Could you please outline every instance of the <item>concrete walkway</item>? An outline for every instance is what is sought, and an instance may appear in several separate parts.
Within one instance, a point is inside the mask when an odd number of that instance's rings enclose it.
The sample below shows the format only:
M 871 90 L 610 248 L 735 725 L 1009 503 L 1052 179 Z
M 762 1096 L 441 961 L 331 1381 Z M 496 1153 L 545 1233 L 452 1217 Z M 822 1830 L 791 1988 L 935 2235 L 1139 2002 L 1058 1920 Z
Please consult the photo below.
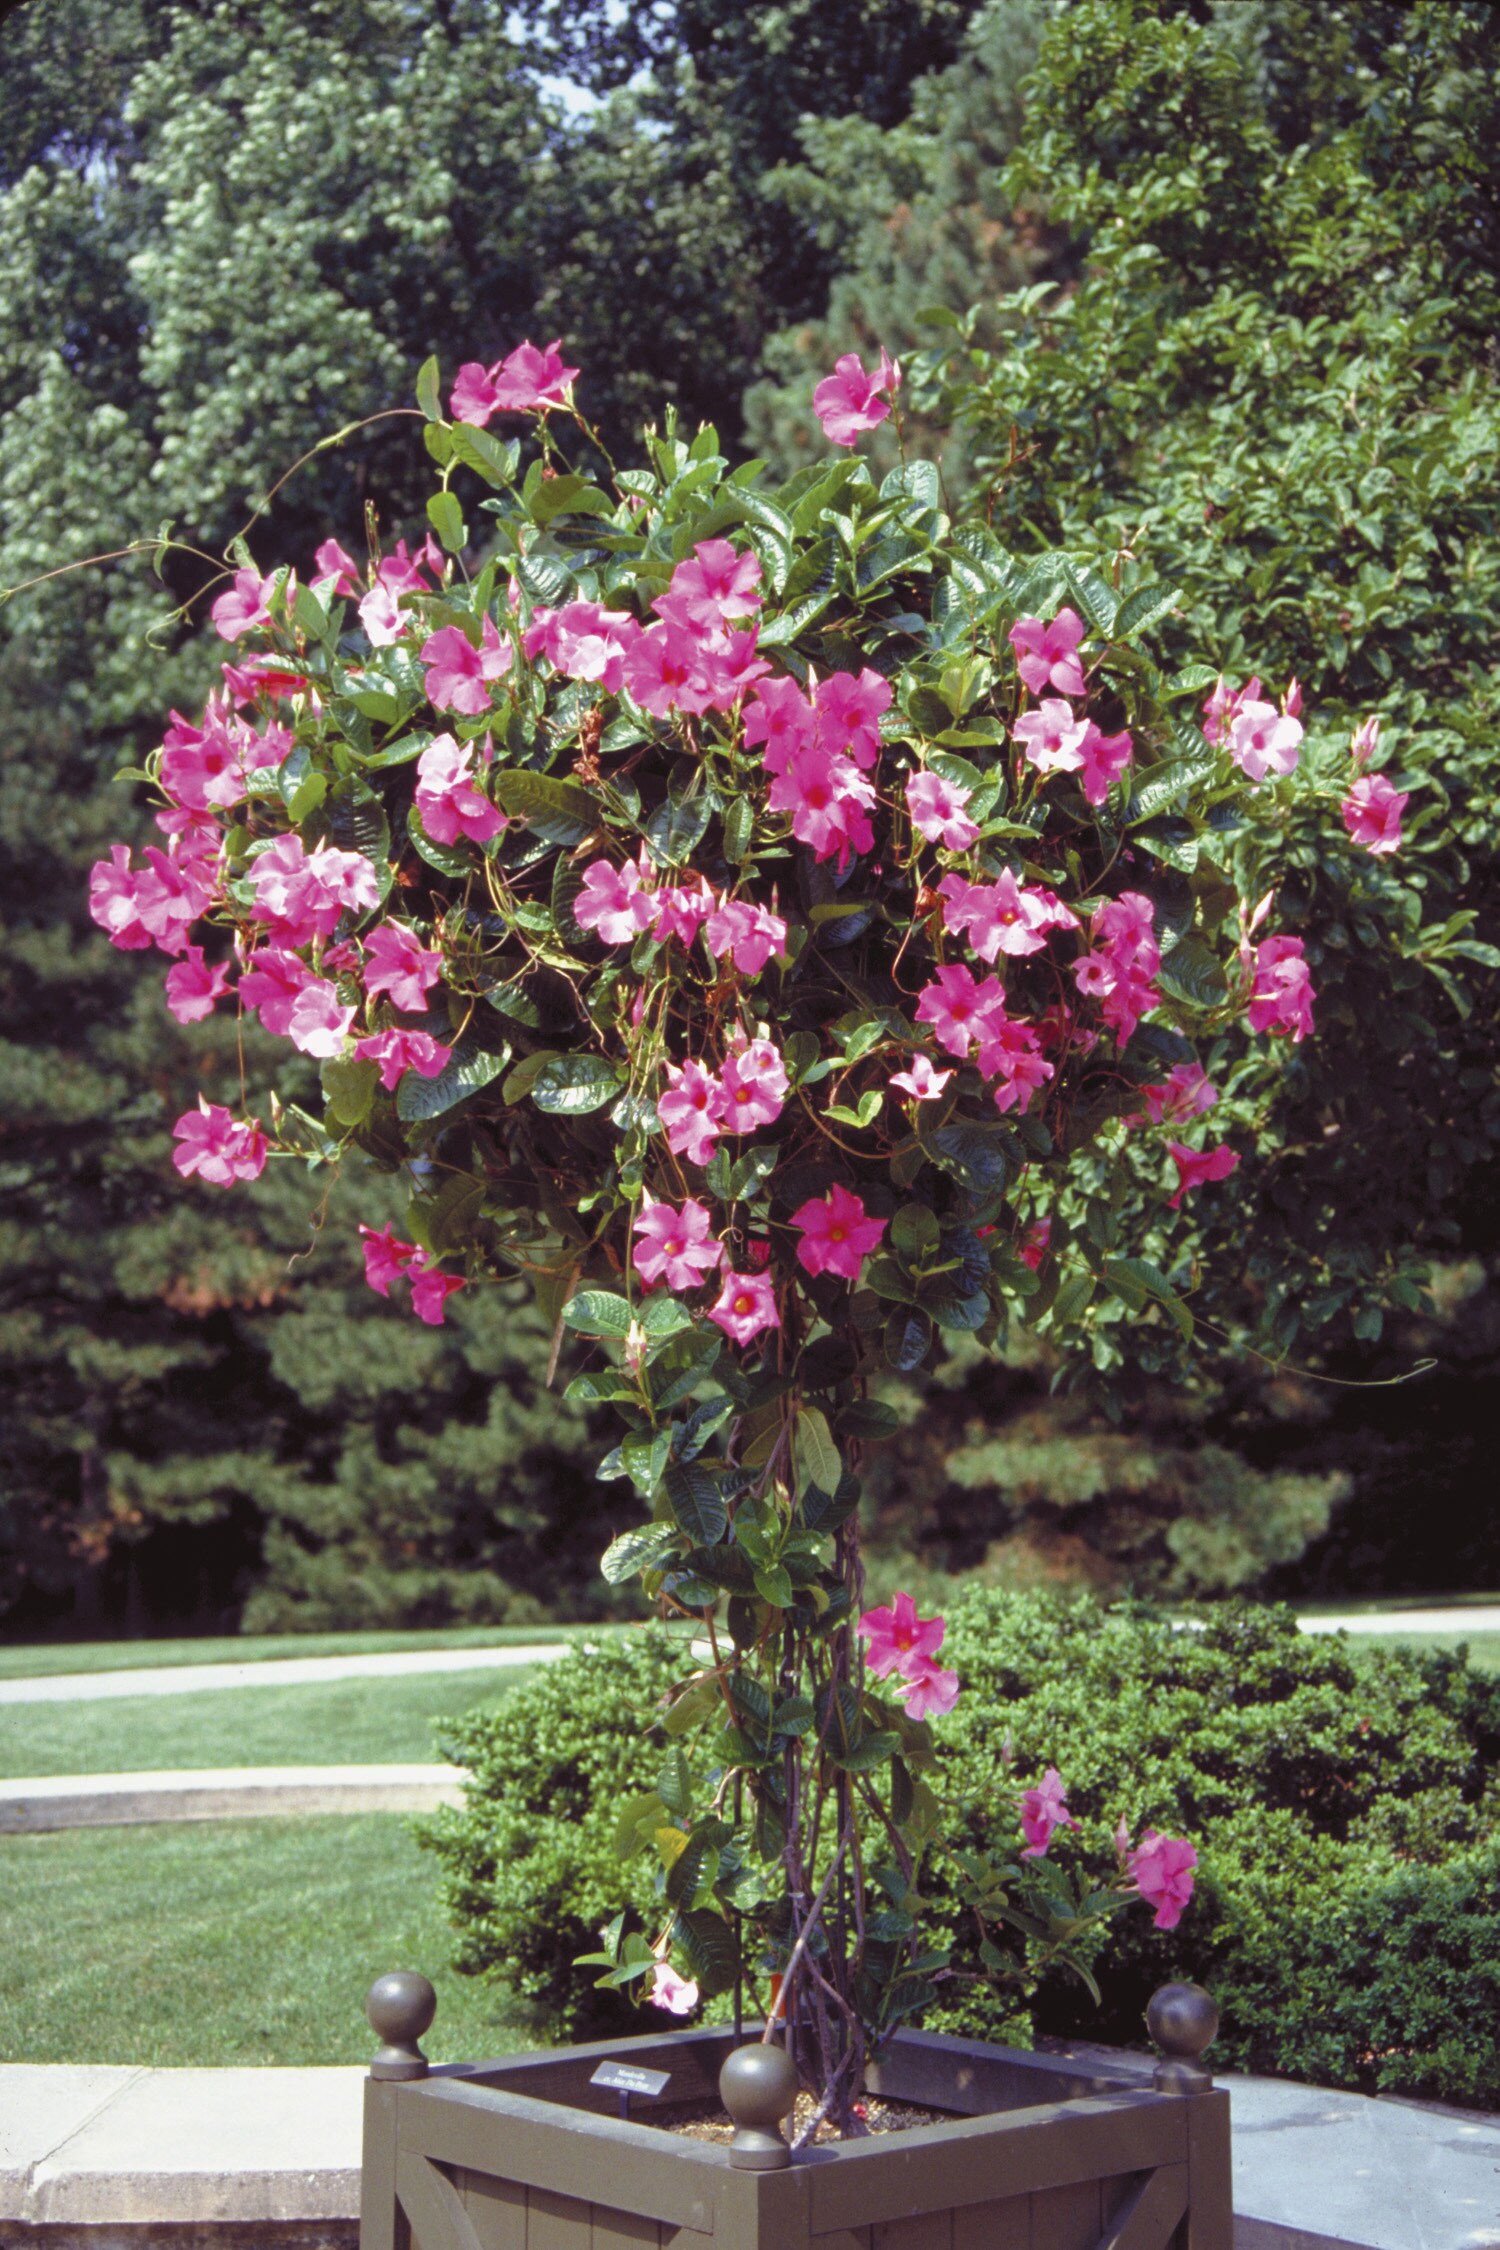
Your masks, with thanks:
M 353 2246 L 358 2203 L 362 2068 L 150 2070 L 77 2066 L 0 2066 L 0 2242 L 19 2243 L 24 2228 L 46 2226 L 60 2231 L 43 2240 L 116 2245 L 125 2226 L 140 2243 L 147 2228 L 197 2228 L 196 2250 L 255 2242 L 258 2228 L 307 2229 L 324 2245 Z M 1500 2250 L 1500 2118 L 1320 2091 L 1280 2081 L 1226 2077 L 1233 2117 L 1235 2250 Z M 1149 2069 L 1134 2057 L 1110 2060 Z
M 279 1815 L 342 1814 L 389 1811 L 426 1812 L 463 1801 L 459 1774 L 452 1765 L 423 1763 L 213 1769 L 23 1778 L 0 1781 L 0 1835 L 45 1832 L 114 1825 L 251 1818 Z
M 318 1684 L 358 1678 L 381 1678 L 521 1668 L 563 1657 L 579 1643 L 552 1642 L 526 1646 L 374 1653 L 119 1670 L 0 1679 L 0 1705 L 105 1700 L 143 1696 L 193 1694 L 211 1690 Z
M 1344 1631 L 1359 1635 L 1376 1635 L 1398 1639 L 1405 1635 L 1439 1633 L 1452 1636 L 1456 1641 L 1474 1634 L 1500 1633 L 1500 1604 L 1476 1604 L 1378 1611 L 1356 1614 L 1302 1615 L 1297 1622 L 1302 1633 L 1327 1634 Z

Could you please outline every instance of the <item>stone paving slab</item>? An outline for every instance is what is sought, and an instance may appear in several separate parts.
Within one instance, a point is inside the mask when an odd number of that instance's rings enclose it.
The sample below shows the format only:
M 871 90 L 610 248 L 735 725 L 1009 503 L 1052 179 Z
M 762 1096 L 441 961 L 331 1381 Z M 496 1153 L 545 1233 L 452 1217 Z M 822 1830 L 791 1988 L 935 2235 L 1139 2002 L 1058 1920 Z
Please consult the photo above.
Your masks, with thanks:
M 0 1679 L 0 1704 L 112 1700 L 140 1696 L 192 1694 L 221 1689 L 319 1684 L 357 1678 L 405 1677 L 521 1668 L 563 1657 L 578 1643 L 545 1642 L 534 1645 L 354 1654 L 197 1665 L 170 1666 Z
M 0 2240 L 11 2244 L 72 2242 L 91 2250 L 114 2249 L 120 2229 L 211 2228 L 211 2242 L 226 2243 L 234 2230 L 353 2222 L 358 2203 L 363 2068 L 142 2070 L 0 2065 Z M 1234 2130 L 1235 2250 L 1500 2250 L 1500 2118 L 1400 2101 L 1376 2101 L 1277 2081 L 1227 2076 Z M 1111 2050 L 1077 2049 L 1118 2069 L 1150 2071 L 1150 2062 Z
M 0 1834 L 33 1833 L 112 1825 L 294 1815 L 386 1811 L 425 1812 L 462 1801 L 460 1774 L 450 1765 L 424 1763 L 215 1769 L 8 1779 L 0 1782 Z

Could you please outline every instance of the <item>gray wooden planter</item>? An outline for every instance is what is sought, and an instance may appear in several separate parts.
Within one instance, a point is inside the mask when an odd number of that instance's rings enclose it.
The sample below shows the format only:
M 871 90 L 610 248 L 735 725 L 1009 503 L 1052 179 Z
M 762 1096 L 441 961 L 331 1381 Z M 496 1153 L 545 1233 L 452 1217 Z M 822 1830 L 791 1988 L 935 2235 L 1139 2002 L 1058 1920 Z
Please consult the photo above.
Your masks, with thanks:
M 589 2082 L 599 2063 L 615 2059 L 670 2073 L 669 2101 L 713 2095 L 733 2037 L 720 2029 L 652 2035 L 428 2071 L 415 2042 L 429 2022 L 378 2021 L 387 2041 L 366 2089 L 360 2250 L 887 2250 L 1232 2250 L 1228 2098 L 1193 2060 L 1208 2039 L 1182 2019 L 1188 1987 L 1174 1987 L 1153 2002 L 1153 2029 L 1176 2056 L 1158 2069 L 1156 2085 L 956 2038 L 911 2031 L 868 2076 L 870 2091 L 956 2112 L 953 2122 L 802 2151 L 786 2170 L 737 2170 L 729 2147 L 679 2136 L 618 2116 L 618 2096 Z

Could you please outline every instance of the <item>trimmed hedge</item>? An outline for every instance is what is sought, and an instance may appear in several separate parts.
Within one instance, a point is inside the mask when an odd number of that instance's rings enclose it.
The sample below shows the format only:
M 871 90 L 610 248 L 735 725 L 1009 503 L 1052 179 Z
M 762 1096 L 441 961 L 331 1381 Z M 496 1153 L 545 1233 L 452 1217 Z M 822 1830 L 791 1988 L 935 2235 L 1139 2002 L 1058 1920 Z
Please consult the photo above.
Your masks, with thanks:
M 970 1589 L 951 1604 L 947 1648 L 966 1685 L 955 1714 L 937 1725 L 944 1802 L 965 1808 L 958 1844 L 1012 1828 L 1019 1781 L 1056 1762 L 1096 1858 L 1119 1817 L 1193 1836 L 1203 1863 L 1197 1897 L 1175 1933 L 1157 1933 L 1138 1911 L 1113 1924 L 1098 1963 L 1102 2011 L 1069 1979 L 1044 1980 L 1027 2023 L 1007 2018 L 984 1986 L 953 1980 L 927 2025 L 1013 2041 L 1048 2032 L 1139 2043 L 1145 1999 L 1169 1976 L 1207 1983 L 1224 2013 L 1216 2063 L 1336 2085 L 1500 2105 L 1500 1684 L 1458 1655 L 1357 1650 L 1341 1639 L 1299 1636 L 1289 1611 L 1228 1607 L 1192 1631 L 1079 1601 Z M 559 2039 L 593 2035 L 635 2017 L 571 1965 L 622 1901 L 622 1872 L 610 1846 L 614 1802 L 653 1780 L 664 1740 L 632 1719 L 683 1667 L 665 1636 L 652 1632 L 560 1661 L 489 1714 L 450 1726 L 443 1747 L 472 1771 L 465 1806 L 427 1824 L 466 1971 L 501 1978 Z M 955 1940 L 954 1968 L 973 1970 L 973 1939 L 940 1856 L 925 1885 L 935 1917 Z M 638 1861 L 624 1877 L 640 1908 L 649 1909 L 651 1874 Z

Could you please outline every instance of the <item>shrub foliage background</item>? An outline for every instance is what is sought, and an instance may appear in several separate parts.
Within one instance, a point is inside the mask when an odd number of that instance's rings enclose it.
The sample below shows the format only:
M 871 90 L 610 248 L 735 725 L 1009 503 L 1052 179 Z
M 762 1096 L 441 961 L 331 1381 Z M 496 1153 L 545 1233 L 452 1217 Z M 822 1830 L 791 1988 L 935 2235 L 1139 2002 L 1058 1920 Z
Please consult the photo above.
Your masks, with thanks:
M 1194 1633 L 1051 1598 L 969 1589 L 952 1602 L 945 1648 L 966 1682 L 957 1710 L 935 1730 L 940 1795 L 969 1809 L 967 1837 L 980 1846 L 1009 1834 L 1019 1789 L 1055 1761 L 1084 1820 L 1159 1822 L 1197 1835 L 1202 1859 L 1195 1901 L 1170 1937 L 1134 1924 L 1113 1929 L 1101 1961 L 1102 2013 L 1070 1979 L 1044 1982 L 1029 2022 L 999 2018 L 986 1986 L 961 1982 L 974 1941 L 955 1905 L 953 1870 L 938 1860 L 929 1896 L 958 1941 L 954 1977 L 925 2022 L 992 2038 L 1074 2035 L 1139 2043 L 1145 1998 L 1170 1975 L 1202 1979 L 1224 2011 L 1215 2063 L 1361 2089 L 1491 2105 L 1500 2097 L 1500 1949 L 1491 1908 L 1500 1864 L 1500 1685 L 1453 1657 L 1357 1651 L 1338 1640 L 1300 1636 L 1289 1614 L 1225 1608 Z M 650 1874 L 619 1867 L 610 1804 L 653 1784 L 668 1737 L 639 1729 L 638 1711 L 681 1670 L 669 1638 L 650 1632 L 572 1655 L 520 1689 L 497 1711 L 458 1722 L 443 1747 L 471 1772 L 464 1806 L 427 1824 L 467 1973 L 496 1977 L 536 2007 L 539 2032 L 566 2039 L 616 2028 L 587 1973 L 573 1966 L 634 1877 L 648 1908 Z

